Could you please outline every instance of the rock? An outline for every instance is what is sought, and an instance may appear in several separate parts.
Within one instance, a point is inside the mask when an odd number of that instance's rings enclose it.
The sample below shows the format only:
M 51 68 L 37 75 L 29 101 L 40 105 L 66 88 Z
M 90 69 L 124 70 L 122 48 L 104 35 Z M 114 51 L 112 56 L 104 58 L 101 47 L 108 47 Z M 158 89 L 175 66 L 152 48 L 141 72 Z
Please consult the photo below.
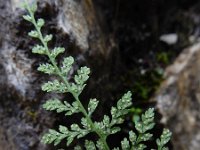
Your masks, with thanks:
M 80 2 L 81 1 L 76 1 L 66 0 L 61 7 L 62 12 L 59 13 L 58 18 L 58 26 L 65 32 L 69 34 L 71 33 L 77 41 L 77 45 L 80 47 L 84 50 L 88 50 L 89 46 L 88 38 L 89 34 L 89 30 L 87 22 L 84 16 L 84 13 L 79 13 L 82 12 L 83 12 L 83 8 Z
M 200 43 L 198 43 L 184 50 L 171 66 L 166 69 L 165 76 L 165 81 L 164 81 L 153 99 L 157 101 L 157 107 L 159 111 L 162 115 L 162 122 L 166 124 L 173 133 L 172 143 L 173 143 L 174 150 L 200 150 L 200 130 L 199 132 L 200 126 L 200 91 Z
M 172 45 L 177 43 L 178 39 L 178 35 L 176 33 L 172 33 L 170 34 L 165 34 L 160 36 L 160 41 L 162 41 L 169 45 Z

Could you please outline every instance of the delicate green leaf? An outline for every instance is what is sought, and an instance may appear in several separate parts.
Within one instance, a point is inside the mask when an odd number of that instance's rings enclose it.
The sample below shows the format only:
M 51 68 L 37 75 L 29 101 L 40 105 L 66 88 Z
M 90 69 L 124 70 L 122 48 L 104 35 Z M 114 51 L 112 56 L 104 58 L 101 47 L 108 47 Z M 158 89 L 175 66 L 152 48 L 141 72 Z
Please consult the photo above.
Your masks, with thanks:
M 75 146 L 74 149 L 75 150 L 81 150 L 83 149 L 79 146 Z
M 130 150 L 130 145 L 128 140 L 126 139 L 128 138 L 124 138 L 124 139 L 121 143 L 122 150 Z
M 48 74 L 55 74 L 56 72 L 56 71 L 53 65 L 47 63 L 45 64 L 40 64 L 40 65 L 37 70 Z
M 104 114 L 103 123 L 105 127 L 109 127 L 110 125 L 110 120 L 109 116 L 105 115 Z
M 120 110 L 119 111 L 116 107 L 112 107 L 111 110 L 112 119 L 111 122 L 110 126 L 112 126 L 116 124 L 120 124 L 124 122 L 124 119 L 122 118 L 123 116 Z
M 132 95 L 130 91 L 128 92 L 122 96 L 122 97 L 117 103 L 117 109 L 116 107 L 112 107 L 111 110 L 112 119 L 110 125 L 111 126 L 115 125 L 116 124 L 120 124 L 124 122 L 123 116 L 124 117 L 127 113 L 128 115 L 129 109 L 126 109 L 132 105 L 131 99 L 131 95 Z
M 66 48 L 60 47 L 56 47 L 52 50 L 51 55 L 51 57 L 56 58 L 59 54 L 64 53 L 65 49 Z
M 44 37 L 44 41 L 47 43 L 52 40 L 53 36 L 54 35 L 49 34 L 51 35 L 47 35 Z
M 71 88 L 72 91 L 78 95 L 80 94 L 86 85 L 87 84 L 84 84 L 87 80 L 89 77 L 90 69 L 86 67 L 82 67 L 76 72 L 79 74 L 75 75 L 74 79 L 76 84 L 72 83 Z
M 157 139 L 156 142 L 159 150 L 164 150 L 167 148 L 163 146 L 165 145 L 169 142 L 172 135 L 172 134 L 168 129 L 164 129 L 162 134 L 160 138 L 161 139 Z
M 95 128 L 101 130 L 101 131 L 105 131 L 105 127 L 103 123 L 104 122 L 94 122 L 94 124 Z
M 69 74 L 68 73 L 72 67 L 72 65 L 74 62 L 74 58 L 70 56 L 65 58 L 64 59 L 64 60 L 62 64 L 61 71 L 63 75 Z
M 106 150 L 104 148 L 104 144 L 99 140 L 98 140 L 96 145 L 98 149 L 99 150 Z
M 29 36 L 35 38 L 39 38 L 39 35 L 37 31 L 32 31 L 28 33 Z
M 133 131 L 129 132 L 129 138 L 133 147 L 138 150 L 142 150 L 146 148 L 147 147 L 143 144 L 140 143 L 143 142 L 150 140 L 150 139 L 153 135 L 149 133 L 146 132 L 150 130 L 154 127 L 155 123 L 154 122 L 154 109 L 151 108 L 149 109 L 143 114 L 142 113 L 142 118 L 140 122 L 140 118 L 136 120 L 135 121 L 135 127 L 138 132 L 139 132 L 139 136 L 137 138 L 137 136 Z
M 50 111 L 56 110 L 58 113 L 63 112 L 68 110 L 69 106 L 64 105 L 60 100 L 56 99 L 51 99 L 53 100 L 49 100 L 44 103 L 46 104 L 43 104 L 43 108 Z
M 71 133 L 71 134 L 72 135 L 68 136 L 67 141 L 67 146 L 69 146 L 73 141 L 76 135 Z
M 76 124 L 72 124 L 70 128 L 71 128 L 71 130 L 68 135 L 67 140 L 67 147 L 70 143 L 71 145 L 71 143 L 74 139 L 75 137 L 79 139 L 80 138 L 84 137 L 84 136 L 90 132 L 86 131 L 88 130 L 82 129 Z
M 42 139 L 43 143 L 49 144 L 54 142 L 54 145 L 56 145 L 60 143 L 64 138 L 67 138 L 67 145 L 69 146 L 74 139 L 75 137 L 80 138 L 86 135 L 87 133 L 88 135 L 88 131 L 85 130 L 80 128 L 77 124 L 72 124 L 71 126 L 71 130 L 73 131 L 69 131 L 67 127 L 63 126 L 60 125 L 59 128 L 59 132 L 58 132 L 54 130 L 50 129 L 49 132 L 44 135 Z
M 96 150 L 96 146 L 95 146 L 94 142 L 86 140 L 85 142 L 85 146 L 86 150 Z
M 111 128 L 110 124 L 110 120 L 109 116 L 105 115 L 104 116 L 103 121 L 99 122 L 96 122 L 94 123 L 95 127 L 96 128 L 102 131 L 103 134 L 107 136 L 107 135 L 114 134 L 114 133 L 119 132 L 117 131 L 121 129 L 116 127 L 117 128 Z
M 136 122 L 135 125 L 136 130 L 140 133 L 143 133 L 143 128 L 142 123 L 138 122 Z
M 141 138 L 142 141 L 146 141 L 150 140 L 150 139 L 153 135 L 149 133 L 146 133 L 142 135 Z
M 112 107 L 111 110 L 111 114 L 114 119 L 116 115 L 118 110 L 117 109 L 116 107 Z
M 65 115 L 71 115 L 75 113 L 79 113 L 80 112 L 79 105 L 77 101 L 75 101 L 71 104 L 73 105 L 69 107 L 69 111 L 68 112 L 67 111 Z M 67 102 L 63 102 L 65 103 L 66 106 L 67 104 Z
M 154 122 L 150 123 L 148 125 L 144 126 L 144 131 L 142 132 L 146 131 L 145 132 L 149 130 L 154 129 L 152 128 L 156 125 L 155 124 Z
M 42 138 L 42 142 L 46 144 L 50 144 L 57 138 L 57 134 L 60 134 L 54 130 L 50 129 L 49 128 L 49 132 L 45 134 Z
M 55 80 L 53 81 L 49 81 L 46 83 L 42 85 L 42 90 L 48 92 L 55 91 L 53 92 L 59 93 L 63 93 L 67 92 L 67 88 L 65 84 L 61 82 L 57 81 L 59 80 Z
M 114 134 L 122 130 L 121 129 L 120 127 L 113 127 L 112 129 L 111 127 L 111 131 L 110 134 Z
M 24 15 L 23 18 L 27 21 L 32 22 L 32 19 L 30 15 Z
M 129 134 L 129 139 L 134 146 L 137 139 L 137 135 L 132 131 L 130 131 Z
M 77 95 L 79 95 L 82 91 L 85 86 L 85 85 L 82 86 L 74 84 L 73 82 L 70 87 L 71 91 Z
M 78 102 L 74 102 L 73 101 L 72 106 L 67 102 L 65 100 L 63 104 L 60 100 L 56 99 L 51 99 L 53 100 L 48 100 L 43 106 L 44 109 L 51 111 L 56 110 L 57 113 L 65 112 L 65 115 L 71 115 L 75 113 L 79 113 L 80 111 L 80 110 L 76 103 Z
M 71 130 L 79 132 L 81 130 L 79 126 L 76 124 L 72 124 L 71 126 Z
M 82 129 L 76 124 L 72 124 L 71 126 L 71 130 L 74 131 L 74 135 L 78 136 L 77 137 L 77 138 L 81 138 L 88 134 L 90 132 L 88 130 Z
M 37 24 L 37 25 L 39 28 L 43 27 L 45 23 L 44 19 L 40 19 L 42 18 L 38 19 Z
M 154 119 L 154 110 L 153 108 L 149 108 L 145 113 L 145 114 L 142 115 L 142 119 L 141 123 L 140 121 L 135 121 L 135 127 L 138 131 L 140 133 L 144 133 L 149 130 L 150 130 L 155 126 Z
M 146 113 L 142 115 L 142 121 L 145 123 L 143 124 L 148 124 L 148 123 L 153 121 L 154 119 L 154 110 L 155 109 L 151 108 L 149 109 L 145 112 Z
M 31 6 L 30 9 L 32 13 L 35 13 L 37 9 L 37 5 L 35 1 Z
M 68 135 L 69 133 L 69 131 L 67 127 L 60 125 L 59 127 L 59 131 L 64 134 Z
M 147 146 L 143 144 L 139 144 L 139 147 L 138 145 L 137 150 L 144 150 Z
M 90 99 L 88 106 L 88 114 L 90 117 L 95 110 L 98 105 L 99 101 L 96 99 Z
M 46 50 L 45 47 L 44 47 L 40 45 L 37 45 L 32 48 L 32 53 L 42 54 L 46 54 Z
M 89 131 L 91 131 L 91 125 L 87 120 L 86 118 L 82 118 L 81 121 L 81 125 L 82 123 L 83 127 Z
M 50 129 L 48 133 L 45 134 L 42 138 L 42 142 L 46 144 L 50 144 L 54 142 L 54 145 L 58 145 L 61 141 L 62 140 L 68 136 L 66 134 L 62 134 L 52 129 Z
M 77 137 L 78 139 L 84 137 L 85 136 L 90 132 L 86 130 L 81 130 L 81 133 L 80 131 Z
M 117 107 L 120 111 L 121 110 L 125 109 L 131 106 L 132 104 L 131 99 L 132 101 L 131 97 L 132 95 L 130 91 L 127 92 L 127 93 L 123 95 L 123 96 L 117 103 Z
M 84 85 L 84 83 L 88 80 L 90 71 L 90 69 L 86 67 L 82 67 L 77 71 L 78 75 L 75 75 L 74 81 L 75 79 L 76 84 L 80 85 Z

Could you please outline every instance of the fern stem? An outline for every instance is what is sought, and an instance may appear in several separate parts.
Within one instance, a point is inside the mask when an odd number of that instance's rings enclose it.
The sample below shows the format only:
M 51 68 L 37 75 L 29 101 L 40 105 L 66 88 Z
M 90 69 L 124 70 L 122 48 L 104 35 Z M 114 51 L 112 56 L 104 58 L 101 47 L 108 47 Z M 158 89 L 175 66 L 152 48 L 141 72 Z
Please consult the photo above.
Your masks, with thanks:
M 46 50 L 46 53 L 50 61 L 54 67 L 58 76 L 59 76 L 66 86 L 68 90 L 70 89 L 70 85 L 68 81 L 66 79 L 62 74 L 61 71 L 58 66 L 55 59 L 53 57 L 52 58 L 47 44 L 44 40 L 44 38 L 41 32 L 41 30 L 37 25 L 36 20 L 33 13 L 30 8 L 26 0 L 25 2 L 27 6 L 27 9 L 32 19 L 32 22 L 39 35 L 39 38 L 41 42 Z M 110 150 L 110 149 L 106 141 L 107 136 L 103 134 L 100 130 L 96 128 L 92 120 L 89 116 L 86 110 L 83 105 L 79 99 L 78 94 L 75 93 L 71 91 L 68 92 L 71 93 L 77 102 L 78 102 L 80 110 L 82 113 L 84 115 L 91 126 L 92 130 L 99 136 L 101 142 L 103 143 L 104 147 L 105 150 Z
M 76 100 L 79 104 L 81 111 L 84 115 L 90 124 L 94 132 L 96 132 L 99 137 L 101 141 L 104 145 L 105 150 L 110 150 L 110 149 L 106 141 L 106 137 L 101 131 L 96 128 L 93 122 L 89 116 L 87 112 L 79 99 L 79 97 L 73 94 L 72 94 L 75 98 Z

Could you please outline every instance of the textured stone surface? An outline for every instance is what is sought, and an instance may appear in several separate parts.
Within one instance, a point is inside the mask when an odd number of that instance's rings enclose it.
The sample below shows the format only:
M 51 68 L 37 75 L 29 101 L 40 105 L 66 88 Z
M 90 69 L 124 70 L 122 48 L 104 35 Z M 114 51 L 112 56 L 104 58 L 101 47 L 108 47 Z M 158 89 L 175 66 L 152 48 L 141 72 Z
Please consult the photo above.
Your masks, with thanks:
M 200 130 L 199 132 L 200 126 L 200 42 L 184 50 L 172 65 L 167 68 L 165 74 L 166 79 L 165 80 L 154 98 L 157 102 L 157 106 L 159 110 L 159 112 L 163 115 L 162 122 L 167 124 L 170 129 L 173 133 L 172 142 L 175 150 L 200 150 Z

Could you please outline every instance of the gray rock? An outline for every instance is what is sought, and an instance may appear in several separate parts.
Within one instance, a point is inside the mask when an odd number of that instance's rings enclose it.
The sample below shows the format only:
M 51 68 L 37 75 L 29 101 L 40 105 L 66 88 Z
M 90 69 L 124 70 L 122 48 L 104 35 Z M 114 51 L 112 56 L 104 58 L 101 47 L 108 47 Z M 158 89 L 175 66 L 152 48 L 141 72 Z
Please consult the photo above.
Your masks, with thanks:
M 178 35 L 175 33 L 171 33 L 169 34 L 165 34 L 160 36 L 160 41 L 162 41 L 169 45 L 172 45 L 177 43 L 178 39 Z
M 165 76 L 165 81 L 164 81 L 153 99 L 157 101 L 157 107 L 159 111 L 163 116 L 162 121 L 164 123 L 169 127 L 173 134 L 172 142 L 175 150 L 199 150 L 200 148 L 200 88 L 200 42 L 184 50 L 171 66 L 166 69 Z

